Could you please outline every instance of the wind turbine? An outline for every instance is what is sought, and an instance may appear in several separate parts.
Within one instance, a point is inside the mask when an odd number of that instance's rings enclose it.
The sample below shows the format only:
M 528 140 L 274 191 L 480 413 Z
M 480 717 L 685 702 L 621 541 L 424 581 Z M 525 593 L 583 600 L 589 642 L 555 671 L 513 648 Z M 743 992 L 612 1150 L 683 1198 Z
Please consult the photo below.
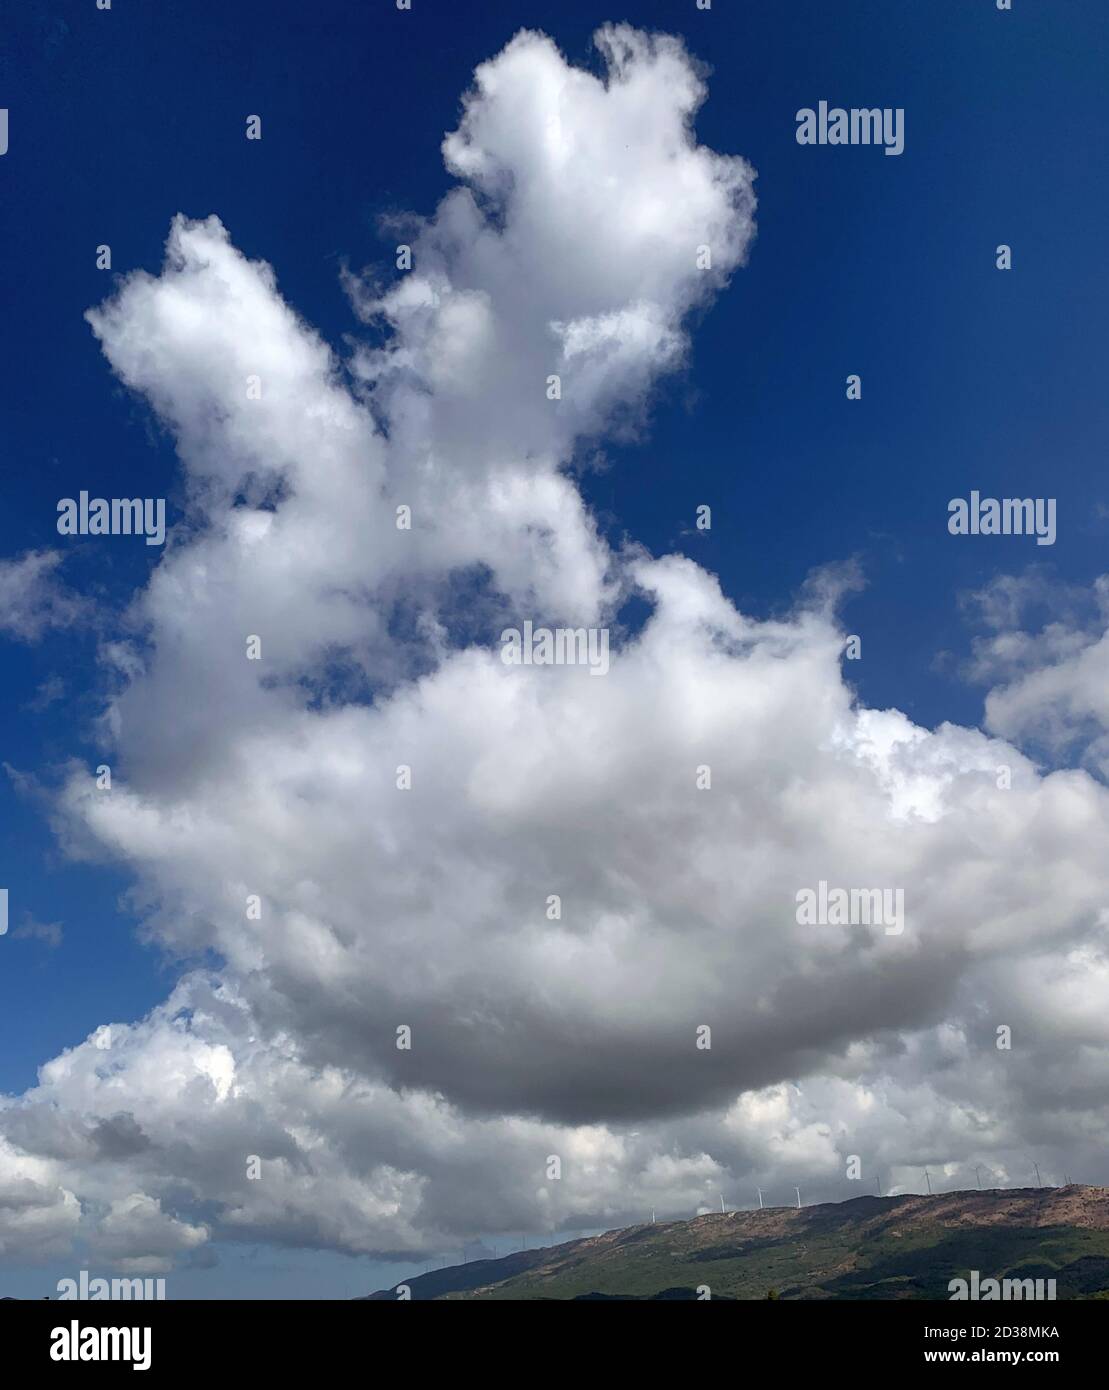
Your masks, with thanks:
M 1038 1187 L 1042 1186 L 1042 1181 L 1040 1176 L 1040 1172 L 1037 1164 L 1033 1160 L 1033 1167 L 1036 1173 Z
M 982 1187 L 980 1175 L 981 1169 L 981 1165 L 976 1165 L 975 1169 L 978 1186 L 979 1190 L 982 1190 Z
M 933 1195 L 931 1186 L 930 1177 L 927 1167 L 926 1166 L 924 1170 L 928 1189 L 929 1195 Z
M 722 1194 L 720 1194 L 720 1200 L 721 1210 L 722 1214 L 726 1214 L 725 1211 L 725 1206 L 724 1199 Z
M 759 1206 L 762 1210 L 764 1206 L 762 1193 L 761 1188 L 757 1188 L 757 1191 L 759 1199 Z
M 881 1187 L 880 1174 L 876 1175 L 877 1190 L 879 1197 L 883 1196 Z
M 802 1204 L 801 1201 L 799 1187 L 795 1187 L 795 1191 L 797 1195 L 797 1203 L 798 1209 L 801 1209 Z

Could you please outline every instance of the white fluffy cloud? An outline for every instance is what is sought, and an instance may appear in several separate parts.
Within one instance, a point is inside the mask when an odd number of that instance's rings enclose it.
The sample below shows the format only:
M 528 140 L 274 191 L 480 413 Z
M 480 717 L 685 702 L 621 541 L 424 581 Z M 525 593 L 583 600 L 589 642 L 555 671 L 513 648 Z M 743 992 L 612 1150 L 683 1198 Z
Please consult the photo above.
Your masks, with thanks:
M 1088 593 L 1053 581 L 1034 569 L 1020 577 L 1000 576 L 971 599 L 988 631 L 977 640 L 970 674 L 995 683 L 986 697 L 986 727 L 1004 737 L 1040 748 L 1054 757 L 1077 757 L 1104 775 L 1109 774 L 1109 576 L 1100 576 Z
M 724 288 L 752 238 L 752 170 L 697 145 L 690 129 L 703 81 L 677 42 L 618 27 L 599 34 L 606 79 L 570 67 L 546 37 L 523 33 L 480 69 L 443 155 L 459 183 L 428 221 L 412 222 L 413 269 L 385 288 L 364 277 L 350 287 L 359 313 L 388 332 L 343 363 L 281 300 L 271 268 L 242 258 L 219 221 L 175 219 L 160 275 L 136 274 L 88 318 L 113 369 L 174 431 L 192 508 L 129 616 L 130 644 L 112 647 L 121 685 L 105 720 L 116 743 L 111 793 L 75 768 L 58 806 L 70 847 L 127 864 L 151 935 L 177 953 L 216 952 L 220 971 L 188 973 L 164 1007 L 53 1059 L 33 1089 L 0 1109 L 8 1161 L 30 1166 L 23 1193 L 56 1234 L 79 1214 L 92 1241 L 138 1270 L 156 1267 L 220 1234 L 384 1254 L 428 1250 L 482 1232 L 610 1223 L 648 1206 L 684 1212 L 757 1181 L 837 1184 L 849 1153 L 905 1182 L 911 1163 L 989 1163 L 1003 1176 L 1029 1144 L 1104 1178 L 1104 1133 L 1088 1117 L 1106 1098 L 1106 790 L 1083 772 L 1040 773 L 1016 748 L 974 728 L 919 729 L 900 712 L 861 709 L 842 677 L 834 582 L 818 583 L 787 618 L 754 622 L 691 560 L 605 545 L 566 467 L 588 440 L 641 427 L 652 383 L 683 363 L 687 316 Z M 612 623 L 629 593 L 648 600 L 647 624 L 618 641 L 610 671 L 504 665 L 495 642 L 506 623 Z M 905 891 L 905 931 L 798 924 L 796 891 L 819 882 Z M 261 637 L 262 661 L 245 659 L 249 635 Z M 399 505 L 412 507 L 412 530 L 396 529 Z
M 24 1151 L 0 1137 L 0 1255 L 11 1261 L 40 1259 L 67 1252 L 78 1228 L 80 1217 L 80 1205 L 75 1193 L 58 1182 L 53 1163 L 40 1155 Z

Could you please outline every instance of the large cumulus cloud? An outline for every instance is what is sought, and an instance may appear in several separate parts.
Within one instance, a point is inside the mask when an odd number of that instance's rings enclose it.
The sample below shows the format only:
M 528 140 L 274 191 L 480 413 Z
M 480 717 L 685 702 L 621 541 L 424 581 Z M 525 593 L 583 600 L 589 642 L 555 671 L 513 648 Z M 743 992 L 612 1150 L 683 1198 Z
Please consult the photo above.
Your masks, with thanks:
M 81 1215 L 98 1248 L 135 1269 L 161 1268 L 218 1234 L 397 1255 L 485 1232 L 610 1223 L 653 1206 L 678 1213 L 771 1181 L 836 1186 L 850 1153 L 906 1184 L 918 1160 L 958 1176 L 981 1160 L 1005 1177 L 1031 1144 L 1104 1178 L 1103 1133 L 1086 1117 L 1105 1097 L 1109 797 L 1085 772 L 1040 770 L 994 730 L 918 727 L 898 711 L 861 708 L 844 676 L 835 576 L 815 584 L 778 620 L 745 617 L 693 561 L 605 544 L 567 467 L 598 436 L 642 429 L 653 383 L 683 365 L 689 318 L 725 287 L 753 238 L 752 170 L 698 145 L 691 129 L 704 77 L 677 42 L 618 27 L 597 36 L 606 76 L 572 68 L 545 36 L 523 33 L 479 70 L 443 156 L 459 182 L 431 216 L 402 230 L 414 267 L 387 285 L 370 273 L 349 280 L 356 311 L 378 334 L 342 360 L 282 301 L 272 269 L 241 257 L 219 220 L 175 219 L 160 275 L 134 274 L 88 318 L 114 371 L 175 433 L 191 509 L 110 649 L 116 688 L 102 725 L 115 773 L 110 793 L 76 767 L 58 797 L 57 824 L 70 849 L 126 863 L 149 934 L 186 958 L 214 951 L 221 968 L 187 973 L 166 1005 L 46 1063 L 37 1086 L 0 1109 L 5 1162 L 18 1177 L 0 1223 L 62 1239 Z M 505 666 L 495 635 L 526 620 L 612 626 L 612 669 Z M 820 882 L 904 891 L 905 930 L 799 924 L 796 893 Z M 634 633 L 619 629 L 620 603 L 635 593 L 650 615 Z

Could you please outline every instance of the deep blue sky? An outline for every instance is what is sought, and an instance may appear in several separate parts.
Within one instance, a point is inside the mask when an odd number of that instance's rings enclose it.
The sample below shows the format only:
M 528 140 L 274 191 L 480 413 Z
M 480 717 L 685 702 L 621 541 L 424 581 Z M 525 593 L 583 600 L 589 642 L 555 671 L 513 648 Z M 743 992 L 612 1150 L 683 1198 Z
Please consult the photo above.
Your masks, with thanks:
M 0 105 L 10 109 L 10 151 L 0 159 L 2 353 L 0 557 L 60 543 L 73 551 L 68 578 L 109 605 L 124 601 L 158 553 L 136 540 L 97 546 L 56 536 L 56 501 L 84 489 L 106 496 L 159 495 L 176 496 L 173 449 L 111 375 L 81 314 L 108 294 L 114 276 L 95 270 L 95 246 L 110 243 L 115 271 L 158 268 L 171 216 L 219 214 L 240 249 L 273 263 L 283 295 L 336 346 L 357 327 L 338 283 L 341 263 L 387 262 L 376 219 L 391 208 L 429 212 L 448 186 L 438 150 L 477 62 L 494 54 L 521 25 L 546 29 L 574 61 L 595 63 L 588 37 L 606 19 L 679 33 L 714 70 L 697 134 L 714 149 L 743 155 L 758 169 L 759 231 L 749 263 L 698 329 L 690 372 L 664 389 L 648 440 L 609 452 L 610 467 L 584 484 L 606 527 L 659 551 L 687 547 L 745 607 L 762 614 L 786 603 L 812 566 L 859 556 L 870 585 L 848 608 L 848 628 L 863 635 L 864 657 L 850 671 L 867 703 L 899 706 L 921 723 L 979 720 L 982 694 L 936 666 L 939 651 L 965 652 L 969 636 L 956 597 L 1001 570 L 1047 561 L 1062 578 L 1087 585 L 1105 567 L 1109 279 L 1104 271 L 1109 7 L 1101 0 L 1019 0 L 1004 14 L 989 0 L 718 0 L 707 14 L 689 0 L 674 4 L 417 0 L 406 14 L 386 0 L 118 0 L 104 13 L 90 0 L 3 0 Z M 39 806 L 0 782 L 0 885 L 10 888 L 11 921 L 63 922 L 63 944 L 0 939 L 0 1089 L 22 1090 L 38 1065 L 106 1020 L 133 1018 L 166 996 L 175 968 L 139 943 L 119 900 L 126 876 L 65 861 Z M 100 762 L 91 726 L 98 704 L 94 632 L 74 631 L 29 648 L 0 637 L 2 760 L 38 777 L 71 756 Z M 1050 550 L 1023 539 L 951 540 L 946 502 L 975 488 L 988 495 L 1057 497 L 1060 541 Z M 818 102 L 906 108 L 906 152 L 797 146 L 794 112 Z M 28 707 L 50 677 L 64 681 L 64 695 L 43 710 Z M 711 537 L 687 534 L 700 502 L 714 509 Z M 994 269 L 997 243 L 1013 245 L 1015 270 Z M 247 114 L 263 115 L 263 141 L 243 139 Z M 863 376 L 862 402 L 844 400 L 847 373 Z

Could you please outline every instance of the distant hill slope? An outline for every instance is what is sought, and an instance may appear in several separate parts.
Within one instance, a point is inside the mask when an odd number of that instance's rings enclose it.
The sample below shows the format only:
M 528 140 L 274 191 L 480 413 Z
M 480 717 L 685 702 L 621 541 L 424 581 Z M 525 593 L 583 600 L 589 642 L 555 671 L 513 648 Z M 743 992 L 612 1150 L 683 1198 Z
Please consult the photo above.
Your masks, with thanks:
M 413 1299 L 695 1299 L 697 1287 L 708 1285 L 713 1299 L 764 1299 L 772 1289 L 782 1299 L 949 1299 L 948 1281 L 978 1269 L 981 1278 L 1055 1278 L 1058 1299 L 1109 1294 L 1109 1189 L 1073 1185 L 1062 1188 L 963 1191 L 932 1196 L 862 1197 L 841 1203 L 706 1215 L 687 1221 L 640 1225 L 556 1246 L 438 1270 L 405 1280 Z M 395 1288 L 368 1296 L 375 1300 L 395 1300 Z

